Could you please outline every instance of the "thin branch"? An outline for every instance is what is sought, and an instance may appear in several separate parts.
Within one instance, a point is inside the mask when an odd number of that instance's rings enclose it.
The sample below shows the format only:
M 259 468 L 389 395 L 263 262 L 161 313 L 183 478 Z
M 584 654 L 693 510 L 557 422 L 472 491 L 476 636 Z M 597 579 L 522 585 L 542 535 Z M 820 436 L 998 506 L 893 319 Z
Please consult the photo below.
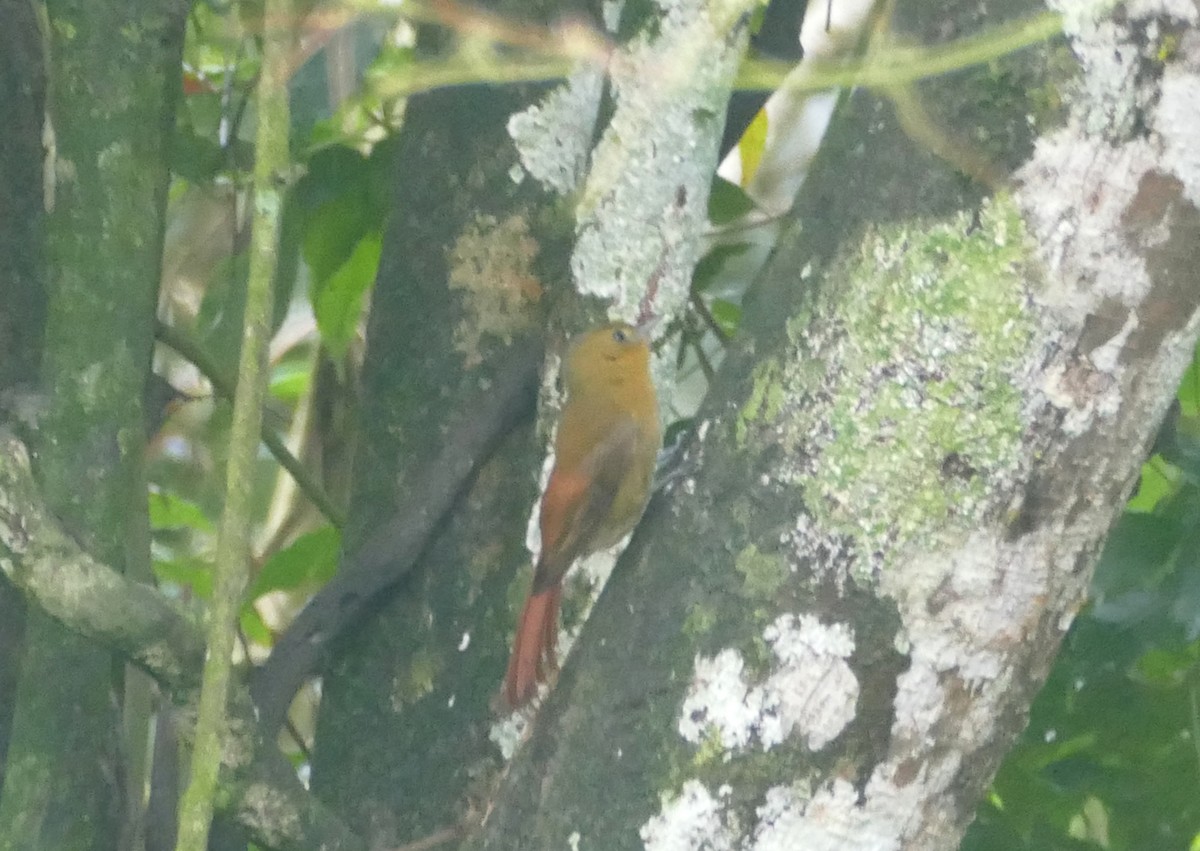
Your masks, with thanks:
M 563 79 L 582 61 L 604 67 L 614 47 L 605 34 L 580 21 L 569 20 L 552 27 L 513 22 L 485 10 L 447 0 L 428 0 L 404 5 L 402 14 L 413 21 L 439 24 L 468 36 L 465 47 L 443 58 L 419 61 L 406 68 L 403 76 L 379 80 L 376 90 L 384 97 L 404 97 L 445 87 L 482 83 L 546 82 Z M 768 59 L 747 59 L 742 65 L 733 88 L 744 91 L 772 91 L 782 87 L 795 93 L 857 86 L 885 89 L 982 64 L 1052 39 L 1062 31 L 1062 18 L 1055 12 L 1044 13 L 993 26 L 971 36 L 931 47 L 885 47 L 858 61 L 828 65 L 810 61 L 800 64 Z M 334 30 L 366 11 L 387 12 L 378 3 L 360 2 L 356 8 L 316 12 L 305 20 L 309 28 Z M 497 52 L 480 54 L 479 42 L 526 49 L 529 55 L 519 56 Z M 1097 12 L 1112 5 L 1111 0 L 1096 0 Z
M 916 87 L 912 85 L 898 85 L 893 87 L 887 87 L 881 90 L 894 104 L 897 118 L 905 134 L 915 143 L 939 157 L 964 174 L 994 191 L 1000 190 L 1006 177 L 996 163 L 990 160 L 985 151 L 939 124 L 929 113 Z
M 553 56 L 540 56 L 511 58 L 498 55 L 486 57 L 461 52 L 444 59 L 422 60 L 406 68 L 405 74 L 379 79 L 374 88 L 382 98 L 400 98 L 444 88 L 482 83 L 498 85 L 507 84 L 552 82 L 565 79 L 575 67 L 574 60 Z
M 403 16 L 415 22 L 439 24 L 464 36 L 512 47 L 518 47 L 544 54 L 577 60 L 605 62 L 616 47 L 608 35 L 581 17 L 565 17 L 548 26 L 529 20 L 517 21 L 477 5 L 460 3 L 455 0 L 408 0 L 401 9 Z
M 707 384 L 711 385 L 715 379 L 716 375 L 715 370 L 704 351 L 699 338 L 692 338 L 691 344 L 699 366 L 704 375 Z
M 710 237 L 726 236 L 755 230 L 762 227 L 766 227 L 783 220 L 787 218 L 788 211 L 769 214 L 763 214 L 758 209 L 743 218 L 732 223 L 706 228 L 703 232 L 703 236 Z
M 320 483 L 294 454 L 290 452 L 280 437 L 266 425 L 260 431 L 263 443 L 279 463 L 292 477 L 301 491 L 321 512 L 335 528 L 341 530 L 344 525 L 344 516 Z M 169 347 L 195 366 L 221 397 L 232 400 L 235 392 L 235 383 L 220 367 L 211 356 L 183 332 L 160 321 L 156 327 L 156 339 Z
M 699 294 L 693 290 L 689 294 L 689 299 L 693 307 L 709 329 L 723 346 L 727 347 L 730 342 L 730 336 L 718 323 Z
M 1026 19 L 991 27 L 975 35 L 934 47 L 894 47 L 876 51 L 863 60 L 832 66 L 811 63 L 797 64 L 775 60 L 748 59 L 744 62 L 734 83 L 734 90 L 774 90 L 782 88 L 797 93 L 858 86 L 885 89 L 986 63 L 1046 41 L 1061 33 L 1061 15 L 1047 12 Z M 407 70 L 403 78 L 380 81 L 379 92 L 386 96 L 401 97 L 448 86 L 484 83 L 544 82 L 565 78 L 579 60 L 601 63 L 599 56 L 572 57 L 545 55 L 512 59 L 499 54 L 485 58 L 463 51 L 444 59 L 417 62 Z
M 391 522 L 379 529 L 358 551 L 344 558 L 342 566 L 333 579 L 318 592 L 279 639 L 266 662 L 254 672 L 251 685 L 264 736 L 269 739 L 278 730 L 301 683 L 318 669 L 329 642 L 360 621 L 363 610 L 408 574 L 439 523 L 504 435 L 534 411 L 542 346 L 530 340 L 513 348 L 503 369 L 487 389 L 463 403 L 441 449 L 404 491 Z
M 47 509 L 31 473 L 28 452 L 15 437 L 0 437 L 0 569 L 28 598 L 54 618 L 91 638 L 103 634 L 105 642 L 158 680 L 169 682 L 176 695 L 186 698 L 194 696 L 204 655 L 204 644 L 198 627 L 151 586 L 129 581 L 83 552 L 75 541 L 67 536 Z
M 1046 12 L 988 28 L 976 34 L 940 45 L 927 47 L 890 47 L 875 51 L 862 60 L 833 66 L 810 63 L 802 64 L 802 73 L 791 76 L 798 66 L 775 61 L 749 60 L 743 64 L 735 85 L 736 89 L 776 89 L 782 87 L 793 93 L 857 86 L 886 89 L 982 64 L 1046 41 L 1058 35 L 1062 29 L 1062 17 L 1057 13 Z
M 283 177 L 289 165 L 288 135 L 289 111 L 286 71 L 290 30 L 263 32 L 263 61 L 257 92 L 257 125 L 250 258 L 239 365 L 226 472 L 225 499 L 214 567 L 214 592 L 209 606 L 206 650 L 188 787 L 180 800 L 177 851 L 203 851 L 207 846 L 222 759 L 221 745 L 228 719 L 228 704 L 238 617 L 247 580 L 251 522 L 252 472 L 262 426 L 262 412 L 268 378 L 267 359 L 280 224 L 285 184 Z M 284 13 L 290 5 L 289 0 L 266 0 L 267 17 Z

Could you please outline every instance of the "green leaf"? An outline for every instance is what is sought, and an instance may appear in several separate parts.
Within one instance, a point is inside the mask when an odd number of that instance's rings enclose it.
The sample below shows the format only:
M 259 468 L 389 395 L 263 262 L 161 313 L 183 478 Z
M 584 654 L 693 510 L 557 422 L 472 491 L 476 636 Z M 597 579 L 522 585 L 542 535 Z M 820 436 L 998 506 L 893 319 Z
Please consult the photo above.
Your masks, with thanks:
M 1183 415 L 1189 417 L 1200 416 L 1200 348 L 1198 348 L 1189 367 L 1184 374 L 1177 396 L 1181 406 Z
M 274 642 L 274 636 L 256 609 L 251 603 L 246 603 L 241 611 L 239 619 L 240 628 L 250 643 L 269 648 Z
M 171 583 L 189 589 L 193 595 L 202 600 L 212 599 L 212 566 L 210 562 L 194 557 L 184 557 L 179 559 L 155 560 L 153 564 L 153 571 L 160 582 Z
M 289 546 L 275 554 L 266 562 L 253 583 L 246 599 L 251 601 L 272 590 L 292 590 L 307 585 L 319 585 L 328 580 L 336 571 L 341 542 L 340 535 L 333 526 L 326 526 L 301 536 Z
M 1106 597 L 1134 590 L 1152 589 L 1157 587 L 1162 575 L 1161 569 L 1179 542 L 1183 529 L 1177 520 L 1158 514 L 1140 514 L 1127 512 L 1118 520 L 1105 543 L 1093 580 L 1093 594 Z
M 315 289 L 320 289 L 331 276 L 346 263 L 363 237 L 373 230 L 372 223 L 368 220 L 359 194 L 347 192 L 343 195 L 323 202 L 307 216 L 303 239 L 303 256 L 311 271 Z
M 358 243 L 350 257 L 313 295 L 313 305 L 318 327 L 325 343 L 336 360 L 341 358 L 354 334 L 362 311 L 364 296 L 374 281 L 378 268 L 381 251 L 381 235 L 376 233 L 365 237 Z
M 717 323 L 726 334 L 731 337 L 735 335 L 740 324 L 742 313 L 741 305 L 722 299 L 714 299 L 710 306 L 710 312 Z
M 1179 686 L 1185 679 L 1195 663 L 1190 654 L 1166 648 L 1156 648 L 1148 651 L 1139 659 L 1135 667 L 1135 678 L 1146 684 L 1163 688 L 1173 688 Z
M 1134 513 L 1153 512 L 1162 501 L 1175 493 L 1178 488 L 1178 472 L 1160 456 L 1154 456 L 1142 465 L 1141 474 L 1136 491 L 1127 504 L 1126 511 Z
M 382 164 L 376 156 L 365 157 L 356 150 L 343 146 L 333 146 L 314 153 L 307 165 L 306 173 L 295 188 L 295 201 L 303 212 L 303 256 L 318 286 L 346 262 L 356 245 L 365 235 L 381 229 L 385 211 L 375 183 L 381 182 Z
M 148 506 L 150 526 L 152 530 L 187 528 L 205 532 L 212 532 L 214 527 L 198 504 L 169 492 L 155 490 L 150 492 Z
M 194 183 L 202 183 L 210 181 L 218 174 L 225 162 L 224 152 L 215 139 L 192 132 L 181 131 L 176 133 L 172 141 L 170 156 L 170 165 L 172 174 Z
M 272 371 L 270 385 L 270 392 L 273 397 L 285 402 L 294 403 L 298 401 L 308 389 L 312 378 L 312 364 L 311 357 L 306 354 L 303 358 L 296 358 L 290 357 L 277 364 Z
M 1173 439 L 1170 453 L 1166 454 L 1167 460 L 1179 468 L 1194 481 L 1200 481 L 1200 416 L 1183 414 L 1181 413 L 1176 421 L 1173 433 Z
M 741 160 L 741 185 L 746 186 L 750 184 L 760 165 L 766 146 L 768 126 L 768 120 L 766 108 L 759 110 L 745 130 L 741 139 L 738 144 L 738 149 Z
M 721 271 L 727 261 L 744 253 L 753 246 L 747 242 L 738 242 L 715 246 L 704 255 L 697 264 L 693 273 L 692 288 L 694 292 L 701 293 L 708 289 L 713 282 L 718 279 Z
M 739 218 L 754 209 L 754 203 L 741 187 L 716 175 L 714 179 L 709 199 L 708 212 L 710 221 L 715 225 L 723 225 Z

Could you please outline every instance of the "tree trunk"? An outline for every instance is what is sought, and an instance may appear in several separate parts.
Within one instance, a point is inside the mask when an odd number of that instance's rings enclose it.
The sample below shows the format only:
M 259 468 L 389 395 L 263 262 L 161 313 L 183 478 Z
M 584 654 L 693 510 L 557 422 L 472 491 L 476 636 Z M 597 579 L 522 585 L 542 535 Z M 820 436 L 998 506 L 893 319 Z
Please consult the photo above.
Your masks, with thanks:
M 657 11 L 633 6 L 621 28 L 637 35 L 614 64 L 614 99 L 581 193 L 575 194 L 595 132 L 603 78 L 593 69 L 581 71 L 565 86 L 517 95 L 484 89 L 423 96 L 411 102 L 404 125 L 395 213 L 373 303 L 366 375 L 368 429 L 358 470 L 355 522 L 376 522 L 397 484 L 414 480 L 409 471 L 445 440 L 445 418 L 505 356 L 490 341 L 543 325 L 525 318 L 523 302 L 533 296 L 549 303 L 551 324 L 575 328 L 597 319 L 598 311 L 557 298 L 558 282 L 570 276 L 579 292 L 600 296 L 628 319 L 644 311 L 668 318 L 685 300 L 731 81 L 747 34 L 740 8 L 711 13 L 700 3 L 689 3 L 684 13 L 665 22 L 652 19 Z M 535 498 L 538 456 L 525 432 L 513 435 L 440 529 L 396 600 L 341 654 L 324 682 L 313 788 L 379 843 L 411 840 L 479 816 L 503 776 L 491 725 L 515 618 L 527 589 L 528 554 L 521 545 Z M 638 84 L 664 67 L 676 70 L 643 89 Z M 576 243 L 568 271 L 565 249 L 574 223 Z M 558 201 L 539 187 L 566 196 Z
M 1194 272 L 1200 240 L 1200 181 L 1193 167 L 1200 136 L 1171 92 L 1194 91 L 1200 39 L 1189 29 L 1166 67 L 1141 37 L 1149 20 L 1128 19 L 1110 29 L 1066 22 L 1071 46 L 1084 60 L 1087 89 L 1052 75 L 1068 65 L 1061 42 L 881 98 L 861 91 L 842 105 L 771 263 L 747 299 L 741 334 L 716 378 L 687 453 L 687 475 L 656 500 L 604 592 L 490 815 L 481 844 L 488 848 L 954 848 L 1016 732 L 1084 595 L 1097 553 L 1197 341 L 1200 295 Z M 977 3 L 900 4 L 895 25 L 929 43 L 976 29 Z M 1013 189 L 988 190 L 961 173 L 1006 174 L 1016 166 Z M 1045 110 L 1061 90 L 1076 93 L 1066 120 Z M 910 140 L 909 135 L 937 142 L 957 170 Z M 1141 104 L 1133 116 L 1102 107 L 1118 101 Z M 1037 119 L 1038 144 L 1030 146 L 1028 117 Z M 1158 32 L 1181 32 L 1164 14 Z
M 41 186 L 39 178 L 42 160 L 41 131 L 44 91 L 43 63 L 39 48 L 41 38 L 34 7 L 26 2 L 0 3 L 0 114 L 6 116 L 5 132 L 0 133 L 0 420 L 9 420 L 37 381 L 37 365 L 45 319 L 45 297 L 40 252 L 42 228 Z M 3 789 L 8 740 L 23 643 L 25 612 L 22 598 L 6 580 L 0 578 L 0 789 Z
M 49 4 L 44 58 L 34 49 L 32 62 L 45 62 L 48 80 L 45 126 L 38 131 L 46 145 L 45 242 L 47 325 L 40 366 L 41 408 L 35 437 L 39 476 L 48 502 L 74 536 L 96 556 L 115 566 L 148 565 L 144 486 L 138 474 L 143 441 L 140 400 L 151 352 L 167 179 L 167 143 L 180 65 L 185 5 L 177 2 L 57 2 Z M 121 827 L 123 766 L 120 737 L 121 669 L 109 652 L 70 632 L 39 611 L 30 612 L 0 810 L 0 847 L 23 849 L 116 848 Z M 41 234 L 30 234 L 20 256 L 38 258 Z
M 544 194 L 510 177 L 519 161 L 504 128 L 511 114 L 531 101 L 531 94 L 477 87 L 418 96 L 409 103 L 400 142 L 395 206 L 373 299 L 363 383 L 364 404 L 347 551 L 371 540 L 370 530 L 386 527 L 399 493 L 419 485 L 457 413 L 506 367 L 516 341 L 540 334 L 545 308 L 566 273 L 564 243 L 567 227 Z M 400 844 L 459 822 L 461 803 L 481 776 L 499 770 L 489 763 L 488 706 L 505 664 L 512 572 L 526 560 L 522 534 L 535 495 L 537 460 L 528 426 L 511 435 L 478 475 L 452 515 L 444 520 L 396 595 L 360 632 L 343 643 L 324 680 L 313 767 L 313 790 L 375 843 Z

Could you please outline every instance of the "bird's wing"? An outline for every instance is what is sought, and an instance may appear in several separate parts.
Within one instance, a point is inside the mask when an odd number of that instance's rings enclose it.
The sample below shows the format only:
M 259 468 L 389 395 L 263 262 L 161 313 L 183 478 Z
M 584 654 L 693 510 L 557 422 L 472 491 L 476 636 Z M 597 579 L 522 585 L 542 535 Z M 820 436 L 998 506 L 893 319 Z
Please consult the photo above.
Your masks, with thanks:
M 575 559 L 589 552 L 608 517 L 615 498 L 632 465 L 638 435 L 636 423 L 631 419 L 623 422 L 592 450 L 576 470 L 564 470 L 557 466 L 553 470 L 543 498 L 541 514 L 542 549 L 535 574 L 532 594 L 558 584 Z

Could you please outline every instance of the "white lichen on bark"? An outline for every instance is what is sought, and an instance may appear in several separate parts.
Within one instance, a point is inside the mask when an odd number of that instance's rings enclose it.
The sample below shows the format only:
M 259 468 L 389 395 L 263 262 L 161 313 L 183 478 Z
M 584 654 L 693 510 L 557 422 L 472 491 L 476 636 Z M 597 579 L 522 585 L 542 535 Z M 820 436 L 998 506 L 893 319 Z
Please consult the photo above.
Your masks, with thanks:
M 653 32 L 642 31 L 612 56 L 610 68 L 614 107 L 613 117 L 593 152 L 592 165 L 577 211 L 577 244 L 571 263 L 577 289 L 612 301 L 614 315 L 635 318 L 650 287 L 655 316 L 673 315 L 684 303 L 697 255 L 698 237 L 706 220 L 708 189 L 716 162 L 716 142 L 734 73 L 745 46 L 745 28 L 739 21 L 759 4 L 753 0 L 700 3 L 689 0 L 659 0 L 661 16 Z
M 737 831 L 730 826 L 721 798 L 726 798 L 731 790 L 727 785 L 719 789 L 715 798 L 700 781 L 690 780 L 685 783 L 677 796 L 664 796 L 661 812 L 650 820 L 639 830 L 646 851 L 692 851 L 697 848 L 712 851 L 733 851 L 737 846 Z
M 762 634 L 775 659 L 768 676 L 754 686 L 748 681 L 742 655 L 728 647 L 711 658 L 697 656 L 691 685 L 682 707 L 678 727 L 681 737 L 698 746 L 713 738 L 726 759 L 755 742 L 767 750 L 785 741 L 795 730 L 800 732 L 809 750 L 818 751 L 835 738 L 853 718 L 860 687 L 847 661 L 854 650 L 853 632 L 844 624 L 823 624 L 813 616 L 784 614 L 775 619 Z
M 508 121 L 508 129 L 525 172 L 549 190 L 565 196 L 576 190 L 584 177 L 605 79 L 604 70 L 586 64 L 573 72 L 566 82 L 556 87 L 539 102 L 513 115 Z M 525 176 L 515 172 L 513 178 L 518 181 Z
M 1039 140 L 1014 196 L 993 198 L 978 221 L 913 222 L 864 234 L 860 258 L 841 258 L 824 278 L 851 279 L 856 303 L 837 302 L 825 315 L 819 303 L 789 325 L 793 350 L 760 361 L 733 432 L 738 445 L 752 450 L 756 441 L 786 449 L 773 475 L 781 486 L 803 488 L 807 508 L 788 540 L 796 562 L 835 571 L 841 587 L 871 587 L 895 604 L 901 625 L 894 640 L 909 664 L 898 676 L 887 746 L 861 786 L 839 777 L 772 786 L 756 810 L 757 824 L 739 827 L 720 797 L 688 780 L 643 831 L 675 825 L 680 848 L 837 849 L 949 848 L 960 840 L 963 820 L 955 794 L 972 757 L 994 745 L 999 721 L 1012 719 L 1014 695 L 1029 685 L 1034 647 L 1065 630 L 1084 597 L 1091 559 L 1120 505 L 1113 497 L 1136 470 L 1130 450 L 1147 442 L 1195 345 L 1200 319 L 1194 298 L 1179 297 L 1168 259 L 1154 256 L 1196 211 L 1200 180 L 1200 33 L 1165 24 L 1195 24 L 1200 15 L 1193 3 L 1140 0 L 1120 19 L 1096 18 L 1095 4 L 1057 4 L 1081 68 L 1068 125 Z M 682 707 L 678 732 L 701 752 L 717 740 L 727 758 L 764 743 L 763 686 L 754 684 L 741 653 L 729 648 L 696 659 L 694 680 Z M 685 844 L 693 827 L 679 820 L 688 810 L 716 829 L 724 845 Z M 1024 504 L 1051 481 L 1073 484 L 1074 503 Z M 1068 449 L 1092 449 L 1094 464 L 1055 469 L 1052 462 Z M 790 729 L 793 737 L 806 734 L 815 706 Z M 1160 77 L 1145 70 L 1164 63 Z

